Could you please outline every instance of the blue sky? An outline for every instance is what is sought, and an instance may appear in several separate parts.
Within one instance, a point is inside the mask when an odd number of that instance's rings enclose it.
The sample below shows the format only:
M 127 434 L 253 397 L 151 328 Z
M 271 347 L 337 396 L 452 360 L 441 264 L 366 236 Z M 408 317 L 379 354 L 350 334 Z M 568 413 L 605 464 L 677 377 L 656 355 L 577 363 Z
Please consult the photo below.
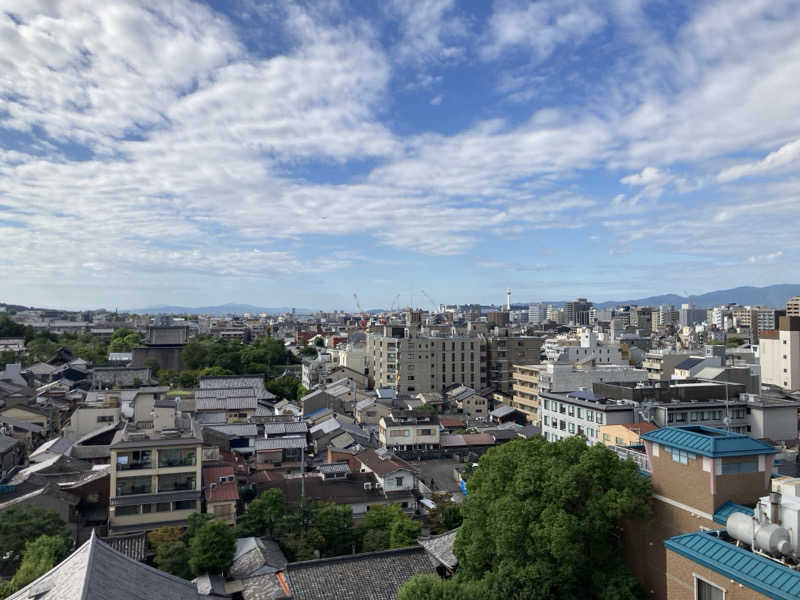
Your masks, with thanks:
M 599 300 L 798 281 L 800 191 L 800 7 L 797 2 L 754 1 L 704 2 L 613 0 L 474 1 L 426 0 L 289 2 L 242 0 L 212 2 L 0 2 L 0 301 L 66 307 L 139 307 L 162 303 L 195 306 L 232 302 L 324 308 L 352 308 L 354 290 L 365 307 L 388 306 L 399 293 L 403 304 L 427 304 L 422 289 L 437 302 L 502 302 L 509 285 L 516 301 L 586 296 Z

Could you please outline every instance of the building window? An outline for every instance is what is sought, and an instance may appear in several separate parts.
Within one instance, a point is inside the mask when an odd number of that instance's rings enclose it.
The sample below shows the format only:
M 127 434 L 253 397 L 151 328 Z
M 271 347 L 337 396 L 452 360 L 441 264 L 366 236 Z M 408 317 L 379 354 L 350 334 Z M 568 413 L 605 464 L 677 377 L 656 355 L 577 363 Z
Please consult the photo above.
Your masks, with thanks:
M 672 460 L 675 462 L 679 462 L 684 465 L 688 464 L 688 459 L 696 459 L 696 455 L 685 451 L 674 448 L 671 449 L 672 455 Z
M 113 415 L 98 415 L 96 419 L 97 424 L 98 423 L 111 423 L 115 420 Z
M 402 487 L 404 483 L 404 478 L 402 477 L 395 477 L 396 481 L 395 482 L 397 487 Z
M 696 591 L 695 596 L 696 600 L 724 600 L 725 594 L 725 590 L 707 581 L 702 579 L 695 575 L 695 581 Z
M 180 501 L 175 501 L 175 510 L 194 510 L 196 507 L 196 500 L 184 500 Z
M 152 479 L 149 475 L 145 477 L 132 477 L 118 478 L 116 484 L 116 496 L 120 496 L 140 494 L 151 493 L 152 491 Z
M 142 513 L 151 513 L 152 511 L 152 504 L 143 504 L 142 507 Z
M 170 512 L 171 510 L 171 503 L 169 502 L 162 502 L 156 504 L 156 512 Z
M 721 473 L 724 475 L 730 474 L 749 473 L 758 472 L 758 461 L 744 461 L 746 462 L 730 463 L 723 462 Z
M 575 428 L 574 423 L 570 422 L 568 425 L 568 430 L 570 434 L 574 434 L 575 430 Z
M 162 475 L 158 477 L 158 492 L 185 490 L 195 490 L 195 473 L 178 473 L 176 474 Z
M 146 469 L 152 468 L 152 454 L 151 450 L 143 450 L 117 454 L 117 470 L 123 470 Z
M 549 425 L 549 418 L 546 414 L 543 418 L 544 422 L 544 425 L 547 426 Z
M 158 467 L 190 466 L 194 466 L 196 455 L 194 447 L 190 449 L 172 448 L 158 449 Z
M 116 516 L 125 516 L 138 514 L 138 505 L 133 505 L 131 506 L 120 506 L 115 509 Z

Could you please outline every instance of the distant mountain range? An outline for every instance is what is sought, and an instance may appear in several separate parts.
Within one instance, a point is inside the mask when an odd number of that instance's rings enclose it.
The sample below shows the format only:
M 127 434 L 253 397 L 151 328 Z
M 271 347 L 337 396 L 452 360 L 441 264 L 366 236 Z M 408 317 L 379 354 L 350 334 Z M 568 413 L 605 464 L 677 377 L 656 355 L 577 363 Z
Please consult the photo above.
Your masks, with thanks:
M 687 297 L 674 294 L 669 294 L 629 300 L 610 301 L 595 303 L 599 308 L 609 308 L 621 305 L 635 304 L 641 306 L 657 306 L 663 304 L 671 304 L 678 307 L 683 303 L 695 303 L 698 308 L 708 308 L 729 303 L 736 303 L 742 305 L 759 305 L 780 308 L 785 307 L 787 301 L 794 296 L 800 296 L 800 284 L 778 284 L 764 287 L 743 286 L 730 289 L 714 291 L 698 295 L 691 295 Z
M 292 311 L 292 307 L 260 307 L 246 304 L 229 303 L 221 305 L 215 306 L 196 307 L 192 307 L 165 305 L 157 305 L 146 308 L 134 309 L 128 309 L 122 312 L 138 314 L 197 314 L 220 315 L 251 313 L 257 313 L 280 314 Z M 305 308 L 295 308 L 296 314 L 313 314 L 316 310 Z

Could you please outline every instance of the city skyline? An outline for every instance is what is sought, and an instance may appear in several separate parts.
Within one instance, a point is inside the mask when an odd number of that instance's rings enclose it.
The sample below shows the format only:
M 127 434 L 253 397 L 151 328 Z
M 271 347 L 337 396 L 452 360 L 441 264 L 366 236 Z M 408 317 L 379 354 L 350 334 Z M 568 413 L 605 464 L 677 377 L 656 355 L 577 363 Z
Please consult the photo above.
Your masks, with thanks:
M 3 302 L 69 308 L 215 305 L 233 301 L 272 306 L 352 307 L 355 290 L 364 308 L 389 305 L 395 296 L 427 293 L 439 304 L 465 299 L 500 305 L 509 286 L 513 302 L 585 296 L 599 300 L 783 283 L 797 260 L 798 159 L 800 155 L 798 6 L 792 2 L 648 3 L 618 0 L 600 7 L 588 2 L 406 2 L 400 0 L 365 9 L 356 3 L 176 2 L 168 8 L 122 2 L 7 5 L 0 18 L 0 205 L 0 263 Z

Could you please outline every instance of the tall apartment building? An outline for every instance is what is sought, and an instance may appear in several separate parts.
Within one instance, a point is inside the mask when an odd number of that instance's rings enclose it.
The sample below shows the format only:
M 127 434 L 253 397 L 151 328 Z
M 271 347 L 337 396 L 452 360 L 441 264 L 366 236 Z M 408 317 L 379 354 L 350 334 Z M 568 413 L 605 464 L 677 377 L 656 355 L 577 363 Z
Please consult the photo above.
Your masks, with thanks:
M 574 325 L 589 325 L 589 310 L 594 305 L 585 298 L 579 298 L 574 301 L 569 301 L 564 303 L 564 317 L 567 324 Z
M 700 309 L 692 307 L 688 304 L 682 304 L 679 313 L 679 322 L 680 326 L 690 326 L 695 324 L 704 322 L 707 318 L 707 309 Z
M 539 337 L 524 336 L 512 337 L 507 336 L 501 337 L 491 336 L 486 341 L 487 373 L 487 385 L 492 387 L 496 391 L 509 395 L 512 391 L 513 379 L 513 365 L 523 364 L 527 365 L 539 363 L 541 350 L 544 339 Z
M 367 335 L 366 359 L 369 366 L 370 382 L 374 387 L 388 387 L 396 390 L 398 394 L 413 394 L 424 392 L 437 392 L 453 384 L 462 384 L 477 389 L 487 386 L 486 359 L 486 341 L 479 337 L 439 337 L 418 335 L 416 327 L 386 327 L 382 334 L 371 333 Z
M 759 346 L 759 358 L 761 369 L 762 383 L 779 387 L 789 390 L 800 389 L 800 316 L 787 316 L 779 318 L 779 330 L 761 331 Z
M 510 319 L 510 312 L 503 310 L 490 310 L 487 314 L 487 319 L 489 323 L 493 323 L 497 326 L 501 327 L 509 325 Z
M 177 417 L 174 400 L 158 400 L 153 407 L 152 420 L 148 422 L 128 422 L 115 436 L 110 447 L 111 457 L 109 530 L 112 535 L 146 531 L 166 525 L 185 526 L 189 515 L 200 510 L 200 499 L 202 488 L 202 437 L 194 422 L 185 417 Z
M 795 296 L 788 301 L 786 307 L 786 316 L 791 316 L 800 317 L 800 296 Z
M 757 327 L 759 332 L 765 330 L 774 330 L 778 328 L 779 324 L 779 318 L 782 316 L 787 316 L 785 308 L 782 310 L 770 308 L 759 308 L 757 318 Z
M 528 322 L 531 324 L 539 324 L 547 319 L 547 305 L 544 303 L 537 303 L 529 305 L 528 316 Z

